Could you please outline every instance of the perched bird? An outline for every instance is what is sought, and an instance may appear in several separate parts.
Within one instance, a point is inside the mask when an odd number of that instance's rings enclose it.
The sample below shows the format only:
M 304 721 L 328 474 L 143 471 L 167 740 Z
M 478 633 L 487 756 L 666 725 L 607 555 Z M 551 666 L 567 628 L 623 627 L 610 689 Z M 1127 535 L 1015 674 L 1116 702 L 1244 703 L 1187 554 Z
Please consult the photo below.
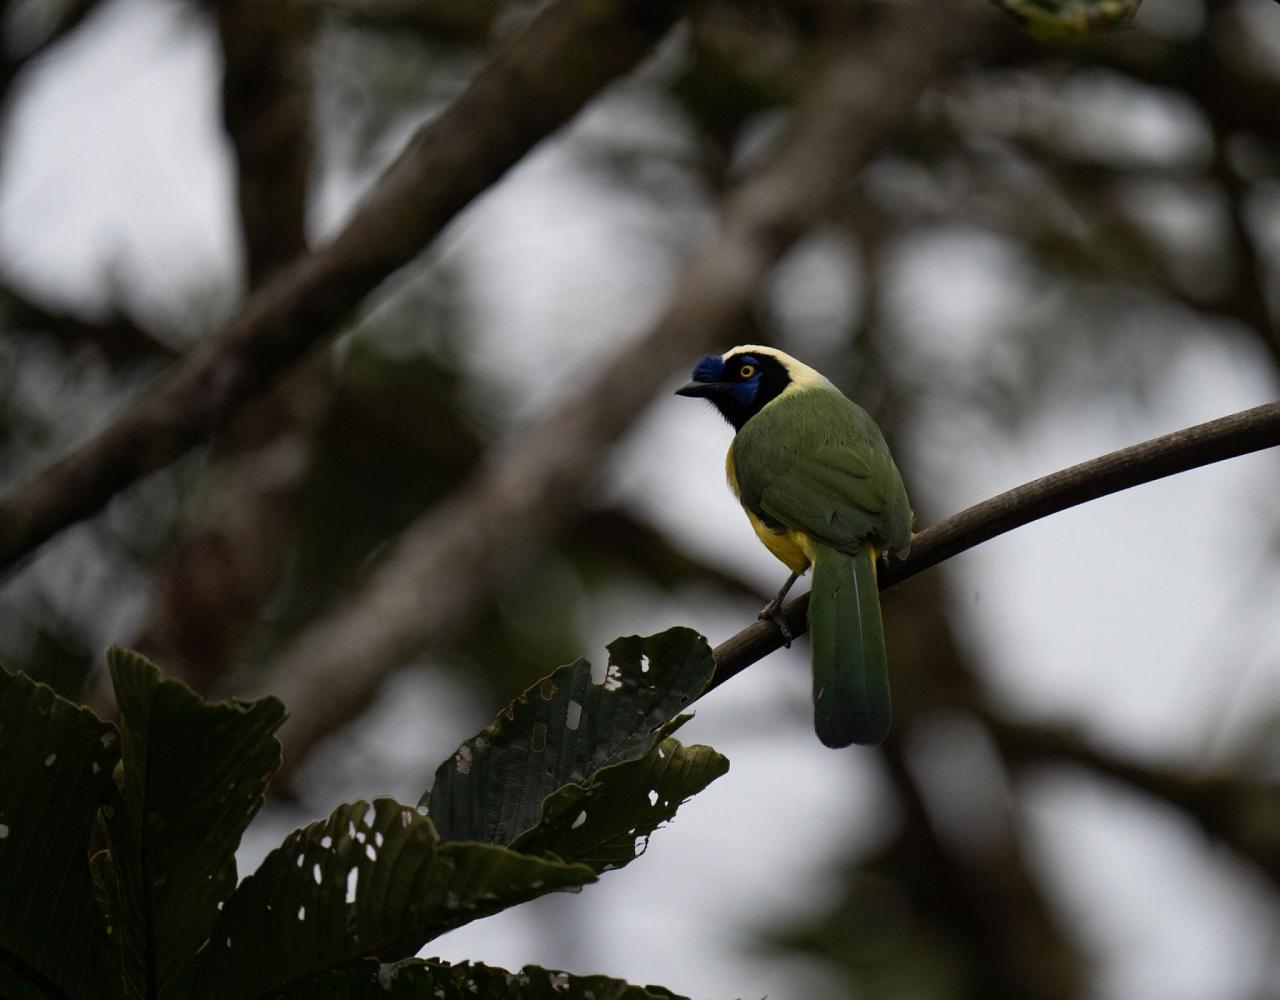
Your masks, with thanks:
M 812 649 L 815 728 L 819 739 L 829 747 L 881 743 L 889 731 L 891 707 L 875 561 L 884 550 L 905 556 L 911 541 L 912 514 L 902 480 L 879 428 L 865 411 L 847 398 L 824 376 L 781 351 L 752 344 L 701 359 L 678 395 L 709 399 L 736 431 L 726 458 L 727 479 L 761 542 L 793 572 L 778 594 L 759 614 L 779 626 L 789 646 L 791 636 L 779 609 L 794 580 L 813 566 L 808 618 Z

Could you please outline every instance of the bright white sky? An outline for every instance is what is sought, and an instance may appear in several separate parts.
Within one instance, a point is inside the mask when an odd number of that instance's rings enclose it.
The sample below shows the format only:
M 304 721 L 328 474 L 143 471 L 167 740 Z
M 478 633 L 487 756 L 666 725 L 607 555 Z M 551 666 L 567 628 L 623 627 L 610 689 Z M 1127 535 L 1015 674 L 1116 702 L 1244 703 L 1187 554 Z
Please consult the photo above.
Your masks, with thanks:
M 1129 492 L 1018 530 L 948 564 L 948 581 L 965 609 L 964 637 L 993 669 L 989 680 L 1007 704 L 1031 716 L 1074 720 L 1108 744 L 1150 759 L 1211 760 L 1273 704 L 1280 668 L 1280 585 L 1274 576 L 1277 455 L 1243 459 Z M 653 838 L 648 856 L 573 899 L 554 897 L 463 929 L 437 943 L 442 957 L 604 972 L 698 996 L 806 1000 L 828 994 L 816 969 L 749 954 L 743 932 L 820 904 L 832 858 L 883 833 L 879 766 L 873 752 L 827 752 L 809 732 L 806 653 L 801 649 L 772 657 L 708 699 L 681 737 L 712 744 L 730 757 L 733 769 Z M 0 189 L 0 254 L 22 281 L 91 304 L 114 282 L 163 312 L 177 309 L 191 288 L 225 285 L 235 272 L 229 165 L 216 114 L 217 62 L 213 41 L 185 6 L 159 0 L 118 0 L 29 79 L 12 128 Z M 1027 816 L 1068 914 L 1088 919 L 1088 941 L 1104 961 L 1101 997 L 1117 1000 L 1238 1000 L 1258 996 L 1280 933 L 1280 915 L 1248 889 L 1248 876 L 1175 816 L 1064 774 L 1036 785 Z M 570 159 L 554 147 L 534 157 L 448 235 L 445 252 L 482 257 L 489 285 L 475 289 L 479 328 L 473 365 L 482 381 L 515 392 L 497 368 L 512 343 L 553 348 L 565 360 L 545 389 L 569 382 L 660 306 L 673 267 L 661 245 L 684 242 L 706 220 L 687 212 L 659 233 L 627 201 L 585 185 Z M 1049 397 L 1034 421 L 1010 436 L 971 412 L 925 427 L 902 462 L 908 482 L 937 510 L 951 511 L 1072 462 L 1266 400 L 1276 391 L 1261 358 L 1226 337 L 1182 354 L 1148 401 Z M 724 558 L 769 589 L 783 572 L 755 542 L 721 480 L 728 429 L 706 409 L 663 397 L 641 424 L 612 470 L 609 487 L 707 558 Z M 345 798 L 388 792 L 415 799 L 430 767 L 483 723 L 440 675 L 399 678 L 347 745 L 328 747 L 315 762 L 314 812 L 263 816 L 241 851 L 244 872 L 290 828 Z M 943 348 L 951 365 L 992 348 L 984 333 L 1010 304 L 990 255 L 943 241 L 908 259 L 897 278 L 913 308 L 921 363 Z M 595 657 L 612 636 L 688 622 L 717 642 L 752 618 L 756 608 L 646 592 L 605 595 L 590 617 Z M 819 240 L 796 254 L 782 278 L 806 289 L 791 306 L 812 323 L 815 351 L 855 301 Z M 546 396 L 518 399 L 516 412 L 536 411 Z M 1147 0 L 1157 19 L 1179 0 Z M 329 188 L 325 215 L 344 199 Z M 597 110 L 584 127 L 608 125 Z

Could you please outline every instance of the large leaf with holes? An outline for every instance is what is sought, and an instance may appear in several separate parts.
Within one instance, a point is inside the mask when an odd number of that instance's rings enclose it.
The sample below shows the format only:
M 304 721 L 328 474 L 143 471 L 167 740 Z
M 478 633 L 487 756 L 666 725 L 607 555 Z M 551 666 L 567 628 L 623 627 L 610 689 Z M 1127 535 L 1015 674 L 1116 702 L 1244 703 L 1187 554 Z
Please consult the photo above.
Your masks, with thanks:
M 95 812 L 108 793 L 118 754 L 116 730 L 85 709 L 59 698 L 49 687 L 0 668 L 0 995 L 11 1000 L 50 996 L 84 998 L 121 996 L 120 978 L 111 965 L 111 954 L 94 906 L 88 847 Z
M 438 1000 L 442 998 L 465 998 L 469 1000 L 688 1000 L 661 987 L 651 986 L 641 987 L 600 975 L 579 976 L 529 965 L 515 973 L 498 968 L 468 962 L 454 965 L 439 960 L 414 960 L 387 965 L 370 962 L 323 977 L 303 987 L 283 993 L 280 1000 Z
M 586 783 L 563 786 L 545 800 L 540 823 L 510 845 L 523 853 L 548 854 L 570 861 L 588 864 L 597 872 L 622 867 L 644 852 L 649 835 L 662 823 L 671 819 L 682 803 L 728 771 L 728 759 L 706 746 L 685 746 L 673 738 L 667 738 L 644 757 L 598 770 Z
M 206 702 L 181 682 L 162 679 L 158 668 L 136 654 L 114 648 L 107 659 L 121 714 L 122 781 L 117 798 L 103 814 L 113 870 L 99 881 L 99 892 L 111 907 L 127 980 L 133 992 L 150 997 L 173 993 L 174 979 L 208 936 L 218 915 L 218 904 L 229 896 L 236 883 L 235 851 L 245 828 L 262 803 L 266 783 L 280 762 L 280 746 L 272 734 L 284 718 L 283 706 L 274 697 L 255 702 Z
M 678 713 L 704 690 L 714 671 L 714 661 L 705 639 L 688 628 L 675 628 L 651 637 L 621 637 L 608 646 L 609 658 L 602 682 L 593 681 L 589 662 L 582 660 L 560 668 L 509 705 L 490 726 L 462 744 L 456 753 L 437 770 L 433 787 L 423 798 L 443 839 L 510 844 L 543 821 L 543 800 L 566 785 L 585 785 L 600 770 L 644 757 L 684 720 Z
M 577 888 L 595 878 L 591 868 L 525 855 L 492 844 L 441 843 L 430 820 L 416 808 L 380 798 L 371 804 L 361 801 L 341 806 L 329 818 L 294 832 L 226 902 L 209 943 L 190 975 L 182 996 L 218 998 L 265 998 L 327 981 L 324 977 L 349 970 L 368 957 L 404 957 L 444 931 L 551 891 Z

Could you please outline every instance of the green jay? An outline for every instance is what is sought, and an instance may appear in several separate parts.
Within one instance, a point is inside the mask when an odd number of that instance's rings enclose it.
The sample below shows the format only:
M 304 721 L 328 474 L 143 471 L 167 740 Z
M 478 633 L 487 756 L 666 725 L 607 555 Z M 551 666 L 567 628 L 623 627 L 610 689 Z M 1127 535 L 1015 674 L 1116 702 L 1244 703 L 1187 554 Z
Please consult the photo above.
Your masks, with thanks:
M 726 458 L 727 480 L 761 542 L 792 571 L 783 588 L 759 615 L 777 624 L 788 644 L 791 637 L 780 612 L 784 597 L 799 576 L 813 567 L 808 619 L 812 650 L 815 730 L 827 747 L 882 743 L 891 725 L 891 704 L 875 561 L 883 550 L 905 556 L 911 541 L 912 514 L 904 485 L 881 432 L 870 416 L 820 373 L 775 348 L 748 344 L 700 360 L 678 395 L 707 398 L 736 430 Z

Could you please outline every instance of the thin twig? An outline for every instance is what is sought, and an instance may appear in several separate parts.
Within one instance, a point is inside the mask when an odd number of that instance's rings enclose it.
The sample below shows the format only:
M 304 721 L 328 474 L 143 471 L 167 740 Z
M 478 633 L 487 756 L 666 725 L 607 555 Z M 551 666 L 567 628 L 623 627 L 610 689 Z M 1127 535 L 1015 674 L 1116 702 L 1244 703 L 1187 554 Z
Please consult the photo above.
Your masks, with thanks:
M 915 535 L 909 558 L 887 565 L 879 576 L 882 591 L 981 543 L 1045 516 L 1142 484 L 1213 463 L 1280 445 L 1280 403 L 1270 403 L 1168 434 L 1068 468 L 1007 491 L 963 511 Z M 758 621 L 721 643 L 714 651 L 717 667 L 709 691 L 783 645 L 778 629 L 769 622 Z M 783 612 L 794 636 L 807 632 L 808 594 L 789 603 Z

